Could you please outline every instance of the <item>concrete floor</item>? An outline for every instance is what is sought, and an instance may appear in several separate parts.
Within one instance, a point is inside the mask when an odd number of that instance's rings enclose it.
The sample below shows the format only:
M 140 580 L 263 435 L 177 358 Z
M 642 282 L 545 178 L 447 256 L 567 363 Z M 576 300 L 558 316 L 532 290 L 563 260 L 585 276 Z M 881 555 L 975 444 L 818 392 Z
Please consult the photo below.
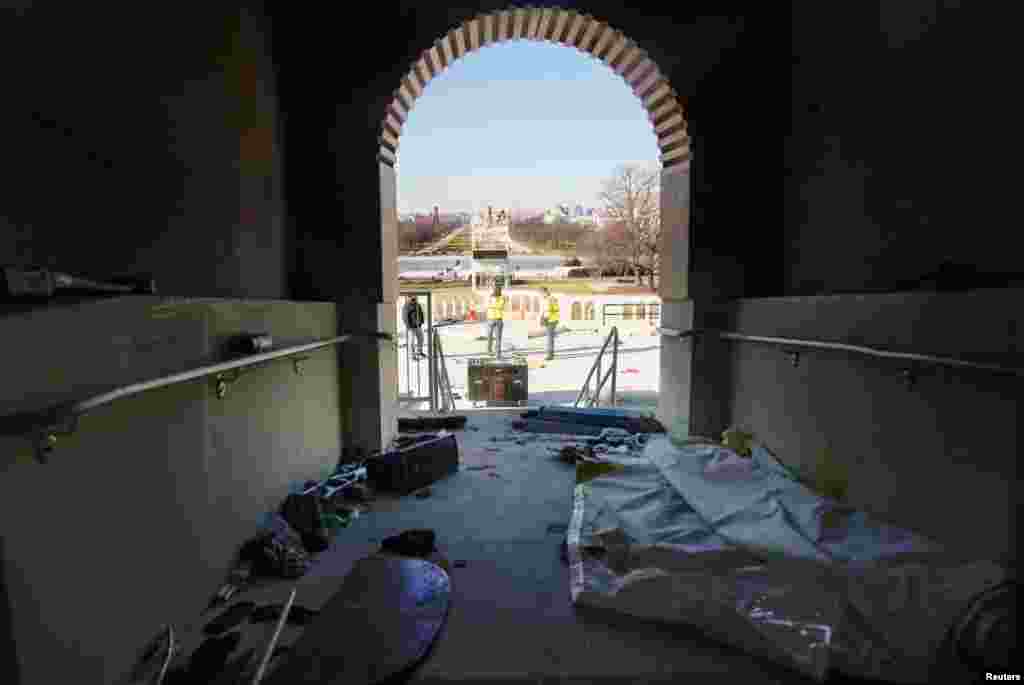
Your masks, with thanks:
M 410 682 L 546 682 L 681 682 L 684 677 L 726 676 L 738 682 L 781 683 L 809 682 L 797 674 L 714 643 L 687 627 L 656 625 L 623 616 L 571 607 L 567 567 L 560 561 L 560 544 L 569 518 L 574 469 L 555 459 L 549 449 L 564 442 L 559 436 L 537 436 L 522 446 L 514 440 L 525 436 L 510 430 L 519 410 L 470 412 L 467 428 L 456 432 L 460 450 L 460 472 L 434 484 L 431 497 L 380 498 L 348 528 L 341 531 L 310 573 L 298 581 L 297 603 L 314 609 L 325 605 L 355 561 L 376 551 L 380 540 L 409 528 L 434 528 L 440 551 L 450 562 L 465 561 L 464 567 L 451 569 L 453 593 L 448 622 L 430 655 L 411 677 Z M 285 602 L 291 585 L 280 581 L 238 597 L 259 602 Z M 248 629 L 243 647 L 265 645 L 273 627 L 269 624 Z M 338 626 L 339 644 L 359 645 L 359 626 Z M 290 644 L 300 635 L 300 628 L 287 628 L 280 644 Z M 186 652 L 198 644 L 197 630 L 185 640 Z M 467 470 L 473 466 L 494 466 L 485 470 Z

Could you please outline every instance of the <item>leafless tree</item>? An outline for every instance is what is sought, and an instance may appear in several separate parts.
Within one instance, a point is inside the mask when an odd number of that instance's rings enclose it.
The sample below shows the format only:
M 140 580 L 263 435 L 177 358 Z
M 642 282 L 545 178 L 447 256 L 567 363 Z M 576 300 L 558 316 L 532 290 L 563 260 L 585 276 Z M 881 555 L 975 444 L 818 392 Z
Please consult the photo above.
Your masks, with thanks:
M 658 240 L 660 232 L 660 213 L 659 208 L 660 174 L 656 168 L 636 165 L 621 165 L 614 171 L 613 176 L 605 181 L 600 197 L 612 223 L 621 229 L 609 232 L 608 250 L 626 260 L 632 269 L 635 279 L 639 284 L 641 271 L 652 273 L 658 251 Z M 653 273 L 650 281 L 653 288 Z

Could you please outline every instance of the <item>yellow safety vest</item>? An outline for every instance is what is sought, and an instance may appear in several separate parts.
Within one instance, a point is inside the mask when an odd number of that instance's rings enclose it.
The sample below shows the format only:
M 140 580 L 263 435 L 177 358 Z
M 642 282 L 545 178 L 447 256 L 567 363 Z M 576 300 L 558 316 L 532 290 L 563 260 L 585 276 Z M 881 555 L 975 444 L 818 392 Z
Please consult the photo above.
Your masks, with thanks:
M 487 312 L 487 316 L 489 320 L 503 320 L 504 310 L 507 304 L 508 297 L 503 295 L 496 297 L 492 295 L 489 300 Z
M 559 323 L 560 311 L 558 302 L 556 298 L 552 296 L 547 299 L 547 321 L 550 323 Z

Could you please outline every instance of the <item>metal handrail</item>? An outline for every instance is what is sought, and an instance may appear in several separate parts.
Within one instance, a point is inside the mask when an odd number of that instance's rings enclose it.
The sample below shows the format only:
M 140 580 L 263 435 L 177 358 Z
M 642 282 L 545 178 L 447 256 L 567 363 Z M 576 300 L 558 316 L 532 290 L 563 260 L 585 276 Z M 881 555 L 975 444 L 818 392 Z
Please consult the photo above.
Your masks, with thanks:
M 708 334 L 717 336 L 723 339 L 770 344 L 799 348 L 840 350 L 874 357 L 973 369 L 1024 376 L 1024 368 L 1008 367 L 1000 365 L 975 362 L 954 358 L 923 354 L 891 351 L 860 345 L 813 340 L 749 335 L 713 329 L 690 329 L 685 331 L 669 328 L 657 328 L 658 332 L 664 336 L 685 338 Z
M 600 393 L 608 379 L 611 378 L 611 393 L 610 398 L 613 408 L 616 402 L 616 378 L 619 341 L 617 328 L 613 326 L 600 350 L 574 403 L 574 407 L 578 407 L 580 402 L 587 395 L 591 380 L 596 369 L 598 375 L 599 385 L 593 397 L 588 398 L 589 406 L 593 407 L 600 397 Z M 609 343 L 613 341 L 612 362 L 607 374 L 601 375 L 601 361 Z
M 434 339 L 433 349 L 435 374 L 433 381 L 432 396 L 437 398 L 436 403 L 440 405 L 438 410 L 444 413 L 454 411 L 455 407 L 452 389 L 446 366 L 445 357 L 442 346 L 440 332 L 436 330 L 431 331 Z
M 391 340 L 391 335 L 382 331 L 363 334 L 346 334 L 310 343 L 296 345 L 197 368 L 119 387 L 112 390 L 76 401 L 59 404 L 40 410 L 14 413 L 0 416 L 0 435 L 22 435 L 35 432 L 40 442 L 37 446 L 37 458 L 44 463 L 46 454 L 50 451 L 58 433 L 68 434 L 74 431 L 79 417 L 92 410 L 118 400 L 148 391 L 255 366 L 342 343 L 357 337 Z

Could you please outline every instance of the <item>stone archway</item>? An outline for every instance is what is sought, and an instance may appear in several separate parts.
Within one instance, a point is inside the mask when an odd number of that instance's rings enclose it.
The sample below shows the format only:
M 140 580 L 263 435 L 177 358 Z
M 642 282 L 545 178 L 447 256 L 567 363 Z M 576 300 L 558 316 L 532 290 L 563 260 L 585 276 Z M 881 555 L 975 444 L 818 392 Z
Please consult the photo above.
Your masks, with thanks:
M 380 174 L 383 275 L 384 279 L 382 311 L 395 306 L 397 287 L 398 226 L 396 164 L 402 130 L 416 101 L 422 95 L 427 84 L 456 60 L 485 46 L 521 39 L 559 44 L 598 59 L 625 81 L 646 110 L 658 146 L 661 169 L 661 223 L 660 253 L 663 272 L 658 288 L 663 301 L 662 319 L 666 326 L 685 327 L 693 312 L 688 298 L 689 246 L 689 172 L 691 151 L 685 100 L 673 90 L 665 73 L 643 48 L 608 23 L 570 8 L 527 7 L 484 13 L 465 20 L 425 49 L 404 75 L 384 109 L 380 123 L 377 153 Z M 669 392 L 660 393 L 659 418 L 670 424 L 678 413 L 689 417 L 689 371 L 692 354 L 689 348 L 671 344 L 663 349 L 661 364 Z M 386 442 L 394 435 L 397 398 L 397 357 L 387 350 L 382 357 L 380 383 L 382 440 Z M 666 370 L 686 369 L 678 378 Z
M 662 167 L 666 169 L 682 164 L 689 159 L 689 141 L 684 107 L 661 70 L 641 47 L 606 22 L 570 9 L 558 8 L 512 8 L 478 15 L 461 23 L 425 50 L 403 78 L 384 114 L 381 124 L 379 160 L 392 168 L 397 160 L 401 131 L 415 102 L 430 81 L 456 60 L 485 46 L 516 40 L 529 40 L 554 43 L 576 49 L 601 61 L 623 78 L 639 99 L 646 110 L 658 142 Z

